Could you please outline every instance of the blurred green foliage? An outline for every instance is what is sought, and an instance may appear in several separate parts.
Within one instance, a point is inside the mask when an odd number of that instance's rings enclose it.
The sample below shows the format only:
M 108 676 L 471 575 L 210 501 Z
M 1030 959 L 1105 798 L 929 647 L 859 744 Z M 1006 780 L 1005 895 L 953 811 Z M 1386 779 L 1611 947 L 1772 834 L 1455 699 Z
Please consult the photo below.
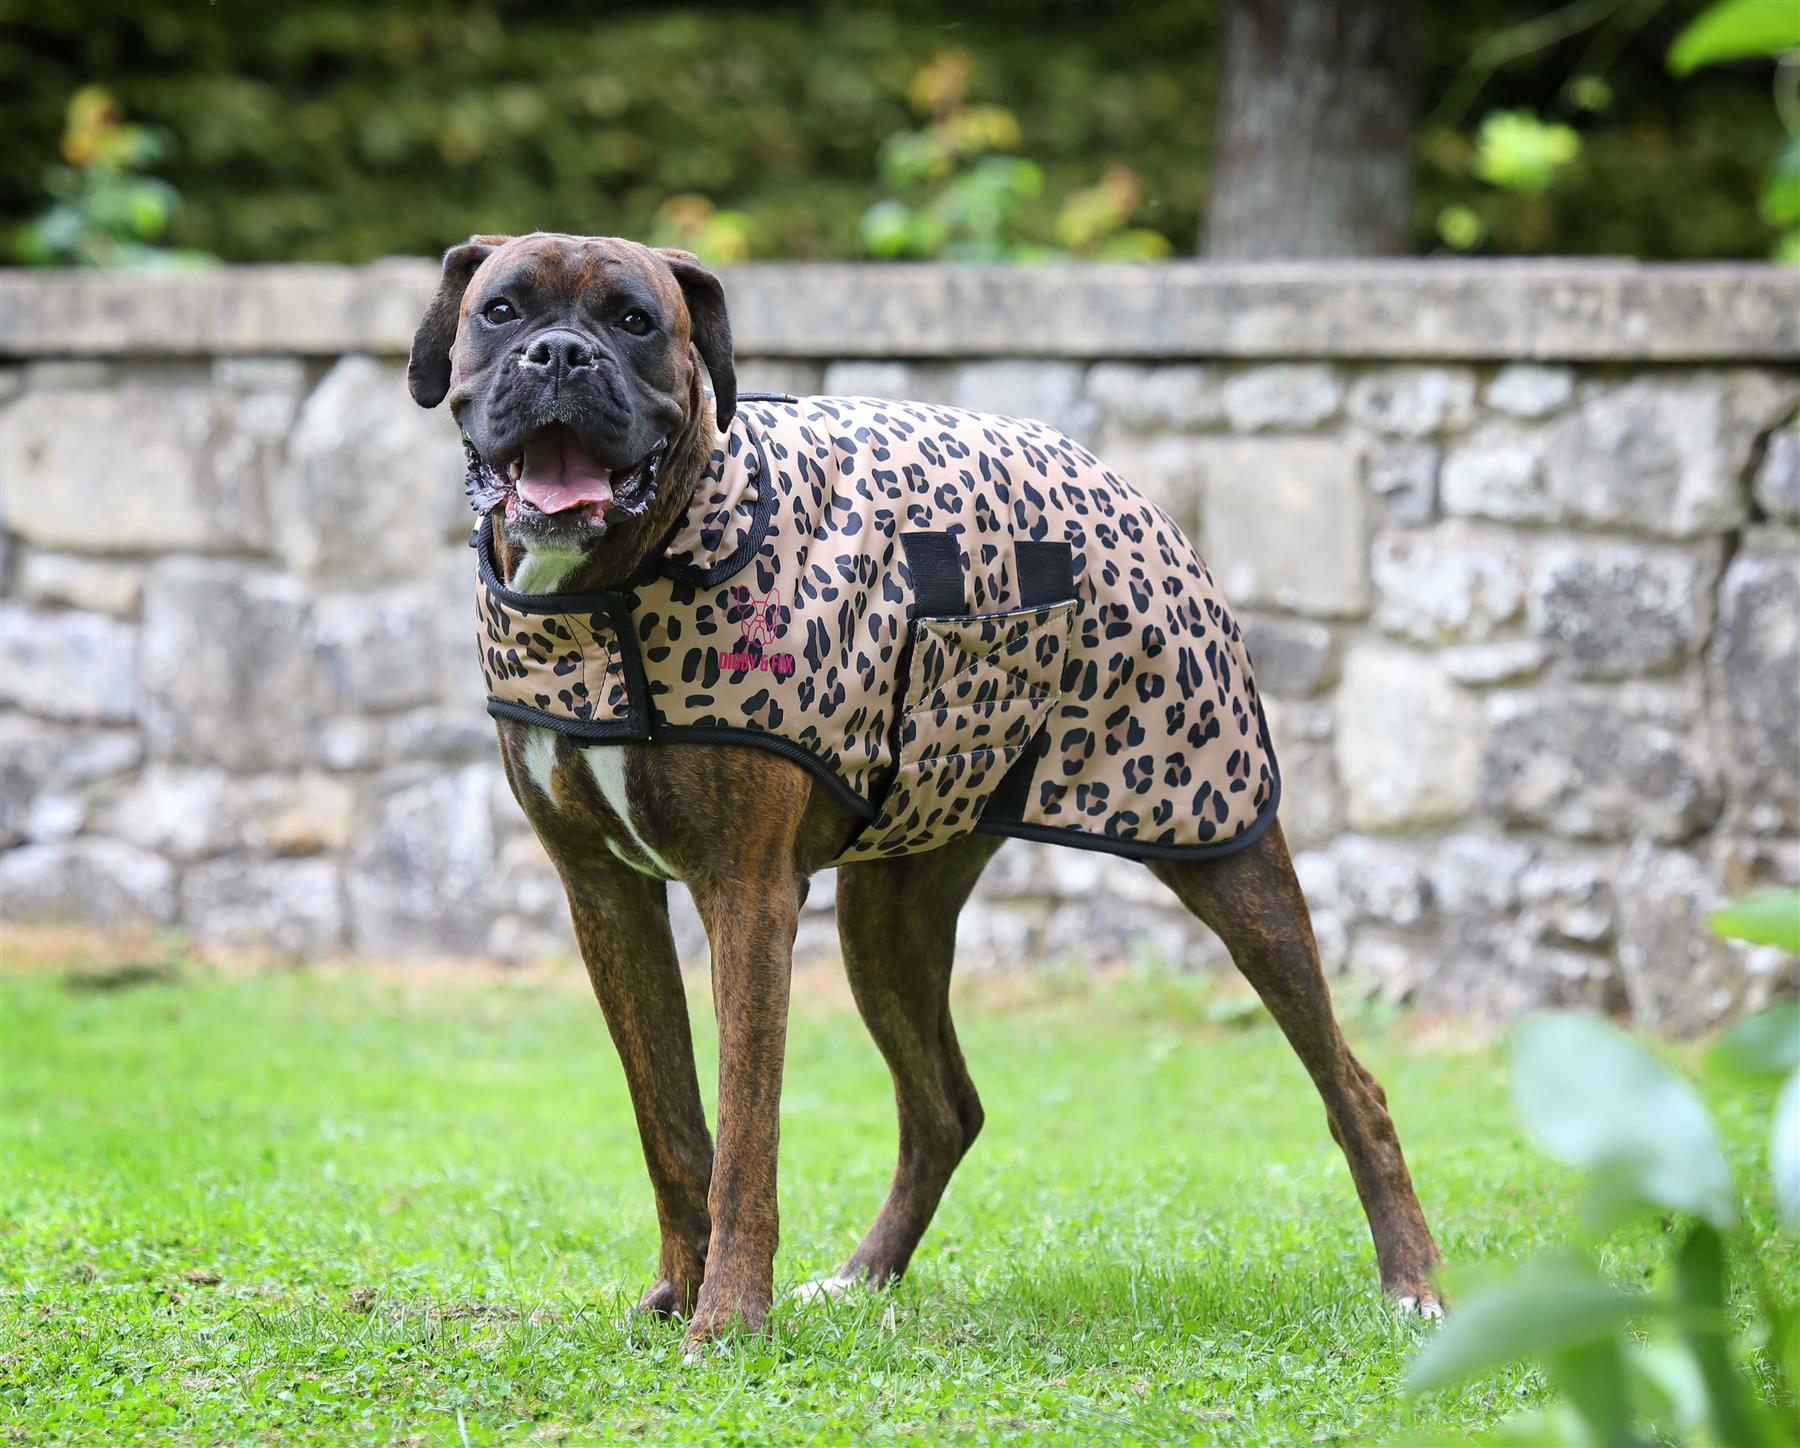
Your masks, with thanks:
M 1694 1443 L 1726 1448 L 1796 1448 L 1800 1440 L 1800 1303 L 1781 1299 L 1751 1254 L 1741 1251 L 1742 1223 L 1734 1186 L 1713 1119 L 1689 1082 L 1640 1043 L 1606 1022 L 1573 1011 L 1530 1016 L 1513 1031 L 1508 1072 L 1520 1121 L 1545 1154 L 1588 1173 L 1586 1221 L 1574 1244 L 1528 1262 L 1508 1278 L 1478 1283 L 1444 1330 L 1417 1356 L 1408 1376 L 1413 1391 L 1428 1391 L 1516 1360 L 1536 1360 L 1565 1401 L 1512 1423 L 1498 1441 L 1589 1448 L 1646 1443 Z M 1769 1129 L 1768 1181 L 1779 1221 L 1790 1231 L 1800 1229 L 1800 1001 L 1786 1000 L 1738 1021 L 1715 1041 L 1706 1060 L 1711 1071 L 1748 1086 L 1778 1086 Z M 1605 1280 L 1596 1260 L 1595 1245 L 1624 1221 L 1652 1213 L 1680 1232 L 1667 1267 L 1643 1293 Z M 1774 887 L 1739 898 L 1711 913 L 1710 926 L 1720 937 L 1800 955 L 1800 890 Z M 1752 1280 L 1750 1331 L 1740 1334 L 1729 1288 L 1733 1255 Z M 1769 1383 L 1774 1392 L 1757 1393 L 1750 1382 Z M 1630 1333 L 1634 1323 L 1650 1329 L 1643 1339 Z
M 1016 154 L 1023 142 L 1017 119 L 1004 107 L 970 103 L 972 56 L 958 47 L 939 52 L 915 75 L 906 92 L 913 109 L 927 119 L 919 129 L 898 132 L 883 143 L 879 156 L 881 180 L 891 193 L 865 211 L 858 232 L 868 254 L 882 258 L 943 258 L 955 260 L 1039 260 L 1076 255 L 1112 260 L 1150 260 L 1170 255 L 1171 243 L 1159 232 L 1129 224 L 1141 198 L 1137 175 L 1126 165 L 1113 165 L 1095 185 L 1075 190 L 1061 203 L 1053 224 L 1054 246 L 1026 234 L 1020 223 L 1020 211 L 1043 191 L 1042 168 Z
M 182 198 L 165 240 L 235 261 L 431 253 L 468 233 L 543 228 L 624 233 L 693 247 L 712 257 L 893 254 L 1135 254 L 1192 253 L 1204 203 L 1217 92 L 1223 0 L 1136 0 L 1126 7 L 1081 0 L 1000 0 L 659 5 L 619 3 L 587 10 L 535 0 L 313 0 L 289 6 L 144 0 L 0 0 L 0 89 L 9 145 L 0 150 L 0 250 L 16 255 L 24 225 L 47 213 L 68 100 L 86 84 L 105 86 L 128 119 L 174 139 L 154 172 Z M 1768 104 L 1770 64 L 1742 61 L 1678 80 L 1662 64 L 1670 42 L 1702 7 L 1698 0 L 1583 0 L 1595 22 L 1488 69 L 1455 117 L 1437 113 L 1485 39 L 1545 16 L 1544 0 L 1420 0 L 1421 116 L 1415 234 L 1420 252 L 1439 247 L 1439 215 L 1462 207 L 1472 250 L 1694 257 L 1767 254 L 1776 232 L 1752 201 L 1782 150 L 1783 130 Z M 908 92 L 946 51 L 969 57 L 962 109 L 1010 120 L 1018 140 L 964 154 L 935 179 L 903 164 L 940 118 Z M 1526 112 L 1581 133 L 1580 152 L 1538 193 L 1491 185 L 1476 172 L 1481 115 Z
M 20 258 L 30 263 L 99 266 L 183 265 L 207 261 L 205 254 L 158 247 L 179 202 L 170 185 L 140 172 L 164 155 L 168 138 L 161 131 L 124 122 L 105 88 L 87 85 L 71 98 L 61 146 L 63 161 L 48 171 L 45 185 L 53 200 L 51 208 L 20 230 L 16 246 Z

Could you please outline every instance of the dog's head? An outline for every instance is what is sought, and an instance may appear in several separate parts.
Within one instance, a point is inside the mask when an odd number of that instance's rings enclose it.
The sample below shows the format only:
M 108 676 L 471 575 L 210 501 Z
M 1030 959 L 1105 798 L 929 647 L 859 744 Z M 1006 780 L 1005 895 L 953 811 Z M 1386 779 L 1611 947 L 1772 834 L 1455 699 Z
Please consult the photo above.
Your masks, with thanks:
M 439 285 L 415 335 L 408 371 L 409 388 L 418 404 L 431 408 L 447 398 L 470 448 L 485 506 L 502 509 L 507 551 L 548 549 L 633 566 L 685 508 L 714 438 L 702 377 L 709 374 L 721 432 L 735 412 L 735 374 L 722 286 L 691 254 L 617 239 L 536 233 L 518 238 L 476 237 L 446 253 Z

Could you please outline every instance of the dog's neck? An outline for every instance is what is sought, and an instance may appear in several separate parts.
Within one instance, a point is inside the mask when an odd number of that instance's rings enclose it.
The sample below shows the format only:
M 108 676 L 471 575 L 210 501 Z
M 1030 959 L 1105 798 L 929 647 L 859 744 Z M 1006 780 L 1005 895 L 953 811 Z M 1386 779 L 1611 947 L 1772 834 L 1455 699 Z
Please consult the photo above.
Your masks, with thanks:
M 618 587 L 635 576 L 688 510 L 719 438 L 713 404 L 696 369 L 691 383 L 686 422 L 671 443 L 658 472 L 656 495 L 640 517 L 619 517 L 593 546 L 584 550 L 526 549 L 508 539 L 504 527 L 493 528 L 495 563 L 508 587 L 525 594 L 593 592 Z

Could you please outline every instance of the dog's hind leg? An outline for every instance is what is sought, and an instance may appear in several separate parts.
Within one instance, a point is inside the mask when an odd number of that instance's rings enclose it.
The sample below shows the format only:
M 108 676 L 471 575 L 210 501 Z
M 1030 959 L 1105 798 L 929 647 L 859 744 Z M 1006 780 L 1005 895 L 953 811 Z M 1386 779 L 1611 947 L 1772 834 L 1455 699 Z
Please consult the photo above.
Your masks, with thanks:
M 1404 1308 L 1436 1316 L 1441 1309 L 1429 1275 L 1441 1260 L 1413 1188 L 1381 1086 L 1354 1058 L 1338 1029 L 1307 911 L 1278 822 L 1248 848 L 1212 861 L 1152 862 L 1150 867 L 1196 915 L 1215 930 L 1284 1033 L 1315 1082 L 1325 1106 L 1330 1129 L 1348 1161 L 1375 1243 L 1383 1288 Z
M 1000 840 L 971 834 L 930 853 L 843 865 L 838 871 L 837 918 L 849 981 L 859 1010 L 892 1074 L 899 1126 L 898 1161 L 888 1194 L 872 1226 L 838 1273 L 802 1292 L 830 1291 L 861 1279 L 878 1286 L 902 1274 L 928 1225 L 954 1169 L 980 1130 L 984 1116 L 957 1041 L 948 1002 L 957 915 Z

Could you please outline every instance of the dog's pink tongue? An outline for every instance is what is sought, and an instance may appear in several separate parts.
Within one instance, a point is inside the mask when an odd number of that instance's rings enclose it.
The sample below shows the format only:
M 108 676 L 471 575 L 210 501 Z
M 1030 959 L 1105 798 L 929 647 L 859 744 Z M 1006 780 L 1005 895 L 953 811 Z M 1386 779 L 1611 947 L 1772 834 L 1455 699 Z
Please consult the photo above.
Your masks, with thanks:
M 527 443 L 517 490 L 522 498 L 546 514 L 560 513 L 584 504 L 610 505 L 613 497 L 610 470 L 600 467 L 585 453 L 573 432 L 560 423 L 539 430 Z

